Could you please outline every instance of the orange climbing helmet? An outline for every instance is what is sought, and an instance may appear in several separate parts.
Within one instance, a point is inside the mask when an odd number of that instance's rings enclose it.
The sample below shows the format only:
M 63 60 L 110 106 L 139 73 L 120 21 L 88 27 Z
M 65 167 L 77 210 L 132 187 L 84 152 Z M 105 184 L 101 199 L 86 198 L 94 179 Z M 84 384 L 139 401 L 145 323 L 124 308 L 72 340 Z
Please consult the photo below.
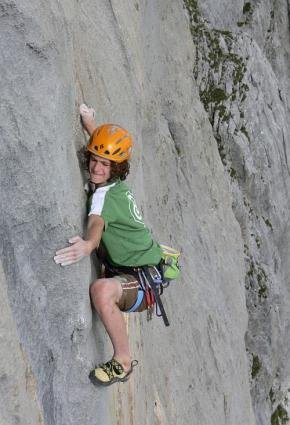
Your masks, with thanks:
M 87 146 L 87 150 L 93 154 L 94 154 L 118 163 L 124 162 L 130 158 L 133 142 L 131 135 L 127 131 L 121 127 L 117 125 L 113 124 L 105 124 L 95 129 L 95 130 L 91 136 L 89 142 Z

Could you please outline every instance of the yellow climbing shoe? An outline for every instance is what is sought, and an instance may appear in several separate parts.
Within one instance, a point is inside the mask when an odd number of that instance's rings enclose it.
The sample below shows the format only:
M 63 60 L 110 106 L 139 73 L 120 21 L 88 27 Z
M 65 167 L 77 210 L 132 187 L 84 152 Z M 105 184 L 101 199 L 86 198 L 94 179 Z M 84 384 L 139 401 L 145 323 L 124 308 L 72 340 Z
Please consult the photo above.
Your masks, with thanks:
M 131 362 L 131 367 L 129 371 L 125 372 L 123 367 L 118 361 L 113 358 L 113 359 L 107 362 L 108 363 L 103 363 L 99 365 L 89 373 L 89 378 L 94 385 L 106 385 L 104 386 L 110 385 L 116 382 L 124 382 L 128 380 L 130 375 L 133 371 L 133 367 L 139 363 L 136 359 Z

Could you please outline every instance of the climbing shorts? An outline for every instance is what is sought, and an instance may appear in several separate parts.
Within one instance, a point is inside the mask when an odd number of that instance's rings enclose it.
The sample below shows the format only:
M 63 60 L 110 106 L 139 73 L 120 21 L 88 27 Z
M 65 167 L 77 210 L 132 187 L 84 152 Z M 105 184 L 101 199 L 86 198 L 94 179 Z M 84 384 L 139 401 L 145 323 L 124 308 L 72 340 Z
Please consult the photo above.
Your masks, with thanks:
M 136 303 L 138 296 L 138 289 L 140 289 L 138 278 L 136 276 L 128 274 L 120 274 L 111 276 L 120 282 L 122 287 L 123 291 L 121 298 L 118 304 L 120 310 L 124 312 L 129 311 L 132 306 Z M 146 310 L 147 304 L 144 296 L 143 299 L 139 307 L 133 311 L 140 312 Z

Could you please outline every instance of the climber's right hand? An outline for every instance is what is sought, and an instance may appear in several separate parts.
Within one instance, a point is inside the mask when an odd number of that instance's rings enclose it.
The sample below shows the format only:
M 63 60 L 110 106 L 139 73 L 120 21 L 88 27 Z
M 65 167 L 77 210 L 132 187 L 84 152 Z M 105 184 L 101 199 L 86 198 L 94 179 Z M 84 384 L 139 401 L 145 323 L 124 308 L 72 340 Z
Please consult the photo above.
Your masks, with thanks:
M 69 239 L 69 243 L 73 245 L 56 251 L 56 255 L 54 256 L 54 260 L 56 264 L 60 264 L 61 266 L 65 266 L 73 264 L 79 261 L 85 257 L 90 255 L 92 251 L 92 243 L 83 239 L 79 236 L 74 237 Z

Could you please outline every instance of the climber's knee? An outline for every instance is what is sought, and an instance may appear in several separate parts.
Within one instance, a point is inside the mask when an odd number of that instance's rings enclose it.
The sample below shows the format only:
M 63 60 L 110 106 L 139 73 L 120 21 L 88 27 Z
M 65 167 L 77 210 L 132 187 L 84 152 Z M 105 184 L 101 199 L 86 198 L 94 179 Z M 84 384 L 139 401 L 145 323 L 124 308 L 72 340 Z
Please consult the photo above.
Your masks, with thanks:
M 91 298 L 94 305 L 97 310 L 105 305 L 112 304 L 112 303 L 117 304 L 120 299 L 122 295 L 122 287 L 119 281 L 113 278 L 102 278 L 97 280 L 91 284 L 90 289 Z

